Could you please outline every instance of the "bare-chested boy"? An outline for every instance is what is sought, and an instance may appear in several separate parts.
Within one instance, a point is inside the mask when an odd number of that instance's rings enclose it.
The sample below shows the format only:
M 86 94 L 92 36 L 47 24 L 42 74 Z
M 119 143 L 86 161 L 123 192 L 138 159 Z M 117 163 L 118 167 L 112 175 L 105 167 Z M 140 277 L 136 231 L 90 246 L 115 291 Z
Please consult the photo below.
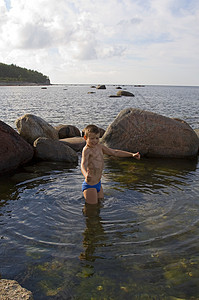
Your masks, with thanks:
M 86 141 L 86 145 L 83 149 L 82 153 L 81 168 L 82 174 L 84 175 L 85 179 L 82 185 L 82 189 L 83 193 L 86 203 L 91 204 L 97 204 L 99 199 L 103 199 L 104 196 L 103 191 L 101 184 L 101 180 L 104 163 L 103 154 L 120 157 L 133 157 L 139 160 L 140 156 L 139 152 L 135 153 L 131 153 L 126 151 L 118 150 L 109 148 L 99 143 L 100 135 L 99 128 L 94 125 L 88 125 L 84 131 L 84 137 Z

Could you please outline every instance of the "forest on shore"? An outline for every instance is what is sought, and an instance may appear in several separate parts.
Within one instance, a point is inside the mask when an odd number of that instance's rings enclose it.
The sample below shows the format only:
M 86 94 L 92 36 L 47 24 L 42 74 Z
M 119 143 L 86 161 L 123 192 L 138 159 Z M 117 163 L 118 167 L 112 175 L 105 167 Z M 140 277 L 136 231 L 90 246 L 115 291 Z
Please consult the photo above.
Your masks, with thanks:
M 50 81 L 49 77 L 37 71 L 31 70 L 17 66 L 13 64 L 9 65 L 2 63 L 0 63 L 0 85 L 10 85 L 8 84 L 15 85 L 13 84 L 20 85 L 28 84 L 43 85 L 50 85 Z

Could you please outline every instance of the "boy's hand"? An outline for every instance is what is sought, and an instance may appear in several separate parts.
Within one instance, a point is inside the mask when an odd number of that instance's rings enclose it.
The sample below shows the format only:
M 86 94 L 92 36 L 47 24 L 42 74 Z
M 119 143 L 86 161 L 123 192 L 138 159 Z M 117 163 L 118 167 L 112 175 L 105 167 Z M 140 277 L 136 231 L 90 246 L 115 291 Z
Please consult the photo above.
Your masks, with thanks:
M 133 153 L 133 157 L 136 159 L 140 160 L 140 153 L 138 151 L 137 153 Z

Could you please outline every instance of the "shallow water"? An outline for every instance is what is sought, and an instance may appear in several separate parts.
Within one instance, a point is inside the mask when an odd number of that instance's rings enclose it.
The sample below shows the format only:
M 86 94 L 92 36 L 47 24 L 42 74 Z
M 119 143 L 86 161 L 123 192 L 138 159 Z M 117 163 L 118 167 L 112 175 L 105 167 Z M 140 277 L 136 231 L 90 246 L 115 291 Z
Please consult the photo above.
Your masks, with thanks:
M 0 178 L 0 273 L 2 278 L 14 279 L 33 292 L 34 299 L 184 299 L 199 299 L 199 267 L 199 243 L 198 239 L 199 229 L 199 185 L 198 181 L 199 169 L 198 160 L 162 159 L 143 159 L 139 161 L 127 159 L 112 159 L 105 157 L 105 168 L 102 182 L 106 198 L 96 207 L 87 207 L 86 213 L 83 214 L 84 203 L 81 191 L 81 186 L 83 179 L 80 169 L 81 154 L 79 153 L 79 165 L 43 162 L 28 165 L 8 177 Z M 165 115 L 184 119 L 194 128 L 198 128 L 199 122 L 198 110 L 199 88 L 193 87 L 154 87 L 135 88 L 131 86 L 123 87 L 135 94 L 135 98 L 109 98 L 109 94 L 116 94 L 115 86 L 107 86 L 106 90 L 93 90 L 96 94 L 86 94 L 92 89 L 88 86 L 73 86 L 52 86 L 43 91 L 40 87 L 0 87 L 0 97 L 1 108 L 0 119 L 13 127 L 16 118 L 28 112 L 40 116 L 53 125 L 61 124 L 74 124 L 81 130 L 89 123 L 93 123 L 105 129 L 123 108 L 138 107 Z

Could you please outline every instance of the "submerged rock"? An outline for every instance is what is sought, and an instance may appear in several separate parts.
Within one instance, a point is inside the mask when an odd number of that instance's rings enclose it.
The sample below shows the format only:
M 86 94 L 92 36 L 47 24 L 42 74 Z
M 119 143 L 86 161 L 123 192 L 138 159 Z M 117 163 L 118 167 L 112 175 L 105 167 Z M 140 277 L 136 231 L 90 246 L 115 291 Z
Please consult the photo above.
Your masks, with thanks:
M 31 292 L 24 288 L 20 286 L 18 282 L 14 280 L 0 279 L 0 299 L 3 300 L 33 300 L 33 297 L 32 292 Z
M 37 138 L 42 137 L 50 138 L 56 140 L 58 140 L 58 132 L 49 124 L 44 120 L 41 118 L 31 114 L 25 114 L 25 115 L 21 117 L 16 120 L 16 126 L 19 133 L 28 143 L 33 144 L 33 143 Z
M 179 158 L 194 157 L 198 154 L 199 140 L 193 129 L 186 123 L 180 122 L 176 120 L 150 112 L 138 109 L 131 108 L 121 111 L 112 124 L 109 126 L 104 135 L 101 142 L 111 148 L 115 148 L 133 152 L 139 151 L 141 154 L 150 157 L 172 157 Z
M 6 172 L 12 171 L 16 169 L 20 166 L 26 163 L 32 159 L 34 153 L 33 151 L 33 147 L 29 144 L 12 128 L 8 125 L 1 121 L 0 122 L 0 174 L 2 174 Z
M 77 163 L 78 159 L 78 156 L 76 152 L 71 148 L 67 145 L 59 141 L 54 140 L 46 138 L 41 137 L 34 141 L 35 153 L 35 157 L 42 160 L 51 161 L 60 161 L 64 162 Z

